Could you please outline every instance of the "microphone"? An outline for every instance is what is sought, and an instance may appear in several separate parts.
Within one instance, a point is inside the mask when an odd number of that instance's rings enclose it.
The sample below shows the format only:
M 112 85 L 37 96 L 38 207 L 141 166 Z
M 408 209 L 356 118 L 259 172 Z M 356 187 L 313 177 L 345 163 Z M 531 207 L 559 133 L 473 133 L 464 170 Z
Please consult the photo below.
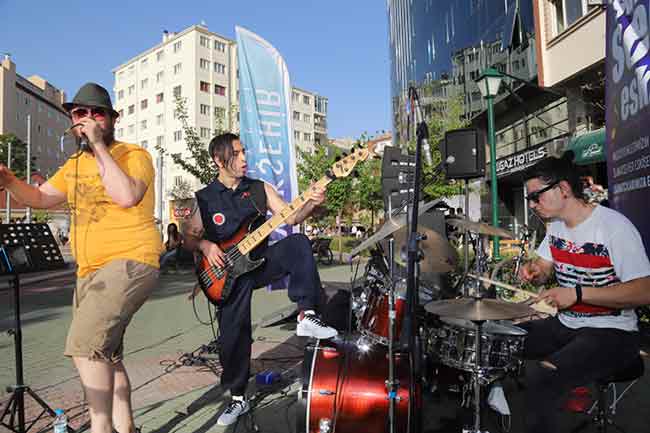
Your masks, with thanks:
M 84 151 L 92 152 L 92 149 L 89 143 L 88 139 L 86 135 L 82 133 L 81 136 L 78 146 L 79 146 L 79 150 Z M 64 135 L 71 135 L 72 130 L 83 125 L 80 123 L 76 123 L 64 131 Z

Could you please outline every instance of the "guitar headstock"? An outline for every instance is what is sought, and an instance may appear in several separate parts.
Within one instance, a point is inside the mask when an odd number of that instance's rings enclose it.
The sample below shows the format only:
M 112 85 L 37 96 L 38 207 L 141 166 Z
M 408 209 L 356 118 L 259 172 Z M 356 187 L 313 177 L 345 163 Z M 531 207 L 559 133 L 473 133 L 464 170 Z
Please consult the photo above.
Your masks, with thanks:
M 331 168 L 331 173 L 337 178 L 348 176 L 354 169 L 357 164 L 366 160 L 372 156 L 376 156 L 375 150 L 378 143 L 382 140 L 368 141 L 363 147 L 353 149 L 352 153 L 351 153 L 335 163 Z

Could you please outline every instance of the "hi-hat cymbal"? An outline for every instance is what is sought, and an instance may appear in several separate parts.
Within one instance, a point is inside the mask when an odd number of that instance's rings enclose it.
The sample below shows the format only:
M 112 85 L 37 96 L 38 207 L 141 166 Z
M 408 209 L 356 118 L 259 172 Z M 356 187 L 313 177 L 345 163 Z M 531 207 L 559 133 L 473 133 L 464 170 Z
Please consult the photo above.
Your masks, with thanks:
M 400 215 L 392 217 L 386 220 L 382 227 L 371 236 L 360 244 L 350 252 L 352 258 L 362 251 L 382 240 L 388 236 L 406 225 L 407 221 L 407 217 L 406 213 L 401 213 Z M 442 200 L 438 199 L 425 204 L 421 201 L 418 210 L 418 215 L 420 215 L 439 204 Z
M 511 232 L 507 230 L 492 226 L 484 223 L 476 222 L 466 219 L 453 218 L 446 220 L 446 223 L 454 227 L 467 230 L 471 232 L 479 233 L 483 234 L 504 237 L 502 238 L 514 239 L 515 235 Z
M 492 320 L 501 320 L 510 319 L 528 316 L 535 314 L 535 311 L 525 305 L 519 304 L 514 304 L 492 299 L 460 298 L 458 299 L 433 301 L 425 306 L 425 310 L 431 313 L 444 317 L 448 317 L 464 319 L 475 321 Z
M 420 261 L 420 271 L 422 274 L 433 273 L 442 273 L 454 270 L 458 262 L 457 254 L 453 247 L 441 236 L 436 232 L 431 229 L 422 226 L 418 226 L 418 233 L 427 237 L 419 242 L 419 249 L 422 253 L 422 257 Z M 410 233 L 405 226 L 403 228 L 394 233 L 396 258 L 402 257 L 402 265 L 408 251 L 408 241 Z

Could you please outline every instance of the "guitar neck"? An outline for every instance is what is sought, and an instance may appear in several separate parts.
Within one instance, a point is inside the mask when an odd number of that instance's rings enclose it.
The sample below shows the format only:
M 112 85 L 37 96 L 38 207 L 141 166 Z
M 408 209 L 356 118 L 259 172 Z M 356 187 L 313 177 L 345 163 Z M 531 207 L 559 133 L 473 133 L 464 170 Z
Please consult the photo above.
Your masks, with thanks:
M 254 231 L 248 234 L 237 246 L 238 250 L 243 254 L 247 254 L 251 251 L 263 241 L 276 229 L 283 224 L 291 216 L 298 212 L 305 204 L 309 199 L 309 190 L 307 190 L 287 205 L 280 211 Z M 324 176 L 313 185 L 324 189 L 332 180 L 329 176 Z

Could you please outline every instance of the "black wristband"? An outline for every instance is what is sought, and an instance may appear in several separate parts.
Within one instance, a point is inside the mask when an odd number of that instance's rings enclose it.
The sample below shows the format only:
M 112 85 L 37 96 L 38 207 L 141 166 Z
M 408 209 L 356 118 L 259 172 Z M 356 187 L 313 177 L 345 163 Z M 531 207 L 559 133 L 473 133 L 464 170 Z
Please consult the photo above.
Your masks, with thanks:
M 578 283 L 575 285 L 576 297 L 576 304 L 580 304 L 582 301 L 582 285 Z

